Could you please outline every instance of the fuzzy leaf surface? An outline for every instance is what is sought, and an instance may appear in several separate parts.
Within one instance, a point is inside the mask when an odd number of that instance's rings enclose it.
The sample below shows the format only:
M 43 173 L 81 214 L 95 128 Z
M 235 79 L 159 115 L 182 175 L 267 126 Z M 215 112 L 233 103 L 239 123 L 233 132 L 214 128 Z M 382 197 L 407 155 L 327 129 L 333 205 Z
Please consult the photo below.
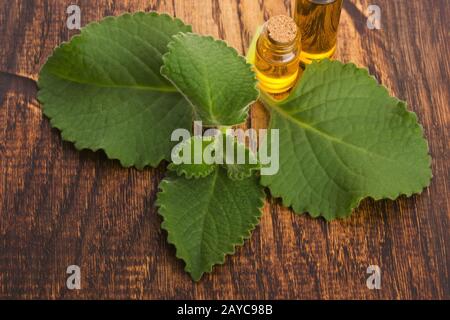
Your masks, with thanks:
M 177 257 L 185 261 L 186 265 L 185 270 L 190 273 L 194 280 L 198 281 L 205 272 L 211 272 L 214 265 L 224 263 L 225 255 L 234 253 L 236 245 L 242 245 L 245 239 L 249 238 L 252 231 L 259 222 L 264 201 L 264 192 L 256 176 L 236 181 L 229 179 L 225 169 L 217 166 L 214 171 L 206 177 L 198 179 L 189 179 L 172 174 L 165 178 L 161 183 L 157 203 L 159 207 L 159 212 L 163 218 L 162 228 L 168 231 L 168 241 L 176 246 Z
M 282 198 L 284 205 L 292 207 L 296 213 L 309 212 L 312 217 L 322 216 L 328 220 L 347 217 L 363 198 L 371 197 L 377 200 L 385 198 L 394 199 L 403 194 L 408 196 L 420 192 L 428 185 L 432 176 L 427 141 L 414 113 L 408 111 L 405 103 L 389 95 L 388 91 L 369 75 L 367 70 L 358 68 L 353 64 L 346 64 L 336 61 L 325 60 L 307 67 L 302 78 L 287 99 L 280 102 L 275 101 L 265 96 L 265 103 L 271 112 L 270 129 L 279 129 L 280 141 L 279 145 L 280 159 L 279 173 L 272 176 L 262 176 L 261 183 L 268 187 L 273 195 Z
M 193 106 L 196 120 L 201 120 L 204 125 L 232 125 L 244 122 L 247 117 L 249 105 L 258 98 L 255 75 L 250 65 L 246 63 L 245 58 L 238 55 L 236 50 L 228 46 L 224 41 L 205 36 L 189 33 L 185 33 L 174 36 L 169 46 L 169 53 L 164 56 L 164 65 L 161 71 L 186 97 Z
M 168 51 L 167 46 L 174 35 L 180 32 L 190 32 L 191 27 L 165 14 L 141 13 L 127 14 L 117 17 L 108 17 L 101 21 L 92 23 L 83 28 L 79 34 L 57 48 L 41 70 L 38 84 L 40 89 L 38 98 L 43 105 L 44 114 L 49 117 L 53 126 L 61 130 L 63 139 L 73 142 L 78 149 L 104 150 L 109 158 L 118 159 L 124 167 L 134 166 L 141 168 L 148 165 L 155 166 L 163 159 L 170 159 L 171 148 L 174 144 L 170 139 L 171 132 L 177 128 L 191 129 L 192 109 L 189 104 L 173 85 L 160 74 L 160 69 L 163 63 L 162 56 Z

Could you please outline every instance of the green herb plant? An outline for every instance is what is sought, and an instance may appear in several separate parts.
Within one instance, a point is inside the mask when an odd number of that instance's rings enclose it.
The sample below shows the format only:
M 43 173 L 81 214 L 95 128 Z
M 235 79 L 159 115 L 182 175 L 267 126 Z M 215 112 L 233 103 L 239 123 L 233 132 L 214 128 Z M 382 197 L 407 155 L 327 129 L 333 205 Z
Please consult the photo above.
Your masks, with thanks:
M 431 173 L 427 142 L 415 114 L 408 111 L 405 103 L 393 97 L 364 70 L 350 64 L 327 60 L 307 66 L 302 78 L 286 100 L 276 101 L 257 90 L 255 75 L 245 59 L 223 41 L 193 33 L 190 26 L 165 14 L 143 12 L 107 18 L 97 23 L 90 23 L 68 42 L 56 48 L 40 72 L 38 98 L 43 106 L 43 111 L 53 126 L 59 129 L 64 140 L 73 142 L 77 149 L 103 150 L 110 159 L 118 159 L 124 167 L 156 167 L 163 160 L 170 161 L 172 149 L 171 133 L 178 128 L 192 129 L 193 120 L 201 120 L 204 125 L 223 128 L 243 123 L 248 116 L 249 106 L 260 96 L 271 114 L 270 129 L 278 129 L 280 140 L 280 168 L 277 174 L 263 177 L 258 173 L 259 165 L 239 164 L 169 164 L 167 176 L 161 181 L 157 204 L 169 242 L 176 246 L 176 255 L 186 263 L 186 270 L 196 282 L 215 265 L 224 263 L 226 254 L 233 254 L 236 246 L 242 244 L 259 222 L 265 197 L 264 187 L 297 213 L 307 212 L 314 217 L 321 216 L 327 220 L 348 217 L 364 197 L 396 199 L 401 194 L 409 196 L 420 191 L 430 183 Z M 202 150 L 224 138 L 223 134 L 214 138 L 193 137 L 185 143 L 192 144 L 197 139 L 201 140 Z M 235 140 L 235 148 L 247 148 Z

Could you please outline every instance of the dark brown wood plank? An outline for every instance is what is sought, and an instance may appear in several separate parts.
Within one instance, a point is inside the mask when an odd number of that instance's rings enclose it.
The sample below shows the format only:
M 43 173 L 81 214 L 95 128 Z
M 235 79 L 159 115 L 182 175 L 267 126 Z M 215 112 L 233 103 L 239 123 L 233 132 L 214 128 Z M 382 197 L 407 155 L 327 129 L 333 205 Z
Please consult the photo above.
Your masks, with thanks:
M 450 17 L 450 7 L 447 0 L 377 0 L 382 12 L 382 30 L 369 30 L 366 26 L 365 10 L 371 1 L 346 0 L 341 21 L 337 58 L 365 66 L 398 97 L 408 101 L 410 108 L 417 113 L 430 143 L 434 176 L 431 186 L 420 195 L 395 201 L 364 201 L 351 219 L 329 223 L 294 214 L 275 199 L 268 199 L 261 223 L 245 246 L 196 285 L 183 270 L 183 263 L 175 258 L 175 249 L 166 243 L 166 235 L 159 227 L 161 221 L 154 204 L 158 184 L 164 175 L 164 167 L 141 171 L 121 168 L 117 162 L 108 160 L 102 153 L 78 152 L 70 143 L 62 142 L 58 131 L 51 128 L 35 98 L 37 73 L 54 47 L 77 32 L 65 28 L 66 9 L 69 4 L 79 4 L 82 11 L 82 24 L 125 12 L 157 10 L 173 14 L 192 24 L 195 31 L 222 38 L 244 53 L 257 26 L 270 16 L 291 12 L 291 1 L 269 0 L 262 1 L 230 0 L 149 1 L 145 0 L 23 1 L 16 0 L 0 2 L 0 298 L 303 298 L 445 298 L 450 299 L 449 266 L 450 239 L 449 234 L 449 101 L 448 21 Z M 71 264 L 81 265 L 83 290 L 71 291 L 65 288 L 66 267 Z M 382 289 L 373 291 L 366 288 L 366 267 L 372 264 L 380 265 L 382 272 Z M 253 127 L 265 127 L 268 115 L 260 105 L 254 105 L 250 122 Z

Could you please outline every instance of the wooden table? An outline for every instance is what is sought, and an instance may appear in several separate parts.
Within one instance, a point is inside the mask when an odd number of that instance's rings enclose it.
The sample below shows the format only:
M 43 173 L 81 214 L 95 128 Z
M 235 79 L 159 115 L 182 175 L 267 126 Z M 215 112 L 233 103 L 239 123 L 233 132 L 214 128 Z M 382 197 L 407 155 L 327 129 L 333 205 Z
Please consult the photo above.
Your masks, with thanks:
M 433 159 L 433 178 L 431 186 L 420 195 L 395 201 L 365 201 L 349 220 L 329 223 L 294 214 L 274 199 L 268 199 L 261 223 L 250 240 L 222 265 L 195 284 L 183 270 L 183 261 L 175 259 L 175 248 L 166 243 L 166 233 L 160 230 L 161 219 L 154 204 L 159 181 L 163 178 L 165 165 L 142 171 L 121 168 L 117 161 L 109 161 L 102 152 L 76 151 L 72 144 L 62 141 L 58 131 L 51 128 L 36 99 L 36 82 L 39 71 L 54 47 L 78 32 L 66 29 L 67 7 L 74 2 L 81 7 L 82 25 L 109 15 L 117 15 L 126 11 L 153 10 L 168 12 L 193 25 L 195 31 L 224 39 L 244 54 L 254 31 L 269 16 L 292 12 L 289 0 L 175 0 L 171 1 L 57 0 L 2 0 L 0 4 L 0 298 L 146 298 L 218 298 L 361 299 L 450 298 L 449 266 L 450 251 L 449 156 L 449 93 L 449 40 L 450 0 L 377 0 L 382 16 L 382 30 L 370 30 L 366 25 L 366 8 L 373 0 L 346 0 L 342 14 L 336 58 L 365 66 L 398 97 L 407 101 L 410 109 L 417 113 L 428 138 Z M 80 265 L 82 290 L 67 290 L 66 285 L 66 267 L 72 264 Z M 368 265 L 377 265 L 381 268 L 382 286 L 380 290 L 369 290 L 366 285 Z M 251 126 L 261 127 L 266 124 L 267 114 L 259 104 L 251 110 Z

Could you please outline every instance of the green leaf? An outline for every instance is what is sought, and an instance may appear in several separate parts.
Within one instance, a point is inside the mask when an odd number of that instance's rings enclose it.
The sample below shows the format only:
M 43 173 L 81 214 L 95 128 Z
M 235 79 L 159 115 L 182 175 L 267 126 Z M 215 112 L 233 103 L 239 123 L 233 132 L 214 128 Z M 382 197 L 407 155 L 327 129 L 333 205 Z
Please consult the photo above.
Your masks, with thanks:
M 176 172 L 179 176 L 183 175 L 187 178 L 199 178 L 208 176 L 219 164 L 226 168 L 228 177 L 233 180 L 241 180 L 245 178 L 249 178 L 254 172 L 261 168 L 256 155 L 243 144 L 238 142 L 237 138 L 231 135 L 225 134 L 220 134 L 219 136 L 211 137 L 194 136 L 176 146 L 173 151 L 176 161 L 168 165 L 168 169 Z M 212 159 L 205 159 L 205 152 Z
M 191 31 L 191 27 L 167 15 L 137 13 L 107 18 L 98 23 L 91 23 L 81 30 L 80 35 L 74 36 L 69 43 L 65 43 L 58 47 L 41 70 L 39 80 L 39 99 L 43 104 L 44 112 L 51 120 L 52 125 L 61 130 L 64 139 L 75 143 L 76 149 L 104 150 L 109 158 L 119 159 L 123 166 L 134 166 L 141 168 L 147 165 L 156 166 L 163 159 L 169 159 L 171 148 L 174 143 L 170 141 L 171 132 L 176 128 L 190 128 L 192 120 L 192 108 L 179 92 L 159 73 L 163 62 L 162 57 L 167 51 L 167 44 L 176 33 Z
M 248 149 L 244 144 L 239 142 L 235 137 L 228 135 L 223 135 L 223 144 L 226 145 L 226 149 L 227 151 L 230 147 L 234 149 L 232 153 L 224 153 L 224 164 L 227 170 L 227 174 L 230 179 L 235 180 L 241 180 L 248 177 L 252 176 L 253 172 L 260 170 L 260 164 L 255 153 Z
M 282 198 L 284 205 L 293 207 L 294 211 L 299 213 L 307 211 L 314 217 L 321 215 L 328 220 L 347 217 L 363 198 L 371 197 L 377 200 L 384 198 L 394 199 L 403 194 L 409 196 L 420 191 L 429 184 L 431 177 L 430 160 L 427 143 L 423 136 L 422 127 L 418 124 L 416 115 L 408 111 L 404 102 L 390 96 L 385 88 L 379 85 L 374 78 L 369 76 L 367 70 L 358 68 L 353 64 L 343 64 L 337 61 L 325 61 L 308 66 L 300 82 L 286 100 L 277 103 L 266 96 L 264 101 L 271 111 L 270 129 L 279 129 L 280 141 L 280 166 L 278 174 L 271 176 L 262 176 L 262 184 L 269 187 L 272 194 Z
M 208 37 L 189 33 L 173 36 L 174 41 L 169 44 L 169 53 L 164 56 L 164 65 L 161 71 L 186 97 L 194 108 L 196 120 L 202 120 L 204 125 L 232 125 L 244 122 L 247 116 L 249 105 L 258 98 L 255 75 L 243 57 L 239 56 L 235 49 L 227 46 L 225 42 Z
M 203 273 L 212 271 L 212 265 L 224 263 L 226 254 L 233 254 L 236 245 L 242 245 L 245 239 L 249 238 L 252 231 L 259 222 L 264 201 L 264 193 L 256 176 L 238 181 L 230 180 L 222 167 L 216 167 L 213 173 L 205 178 L 197 179 L 187 179 L 173 175 L 166 178 L 161 182 L 157 203 L 159 207 L 159 212 L 163 218 L 162 228 L 168 231 L 168 241 L 176 246 L 177 257 L 183 259 L 186 264 L 185 270 L 190 273 L 193 279 L 197 281 L 202 277 Z
M 206 163 L 203 154 L 204 150 L 214 142 L 214 138 L 212 137 L 193 136 L 188 140 L 181 143 L 175 147 L 173 151 L 181 163 L 170 163 L 168 167 L 169 170 L 174 171 L 180 176 L 184 175 L 187 179 L 205 177 L 212 173 L 216 167 L 216 164 L 212 163 Z M 188 150 L 189 154 L 185 154 Z

